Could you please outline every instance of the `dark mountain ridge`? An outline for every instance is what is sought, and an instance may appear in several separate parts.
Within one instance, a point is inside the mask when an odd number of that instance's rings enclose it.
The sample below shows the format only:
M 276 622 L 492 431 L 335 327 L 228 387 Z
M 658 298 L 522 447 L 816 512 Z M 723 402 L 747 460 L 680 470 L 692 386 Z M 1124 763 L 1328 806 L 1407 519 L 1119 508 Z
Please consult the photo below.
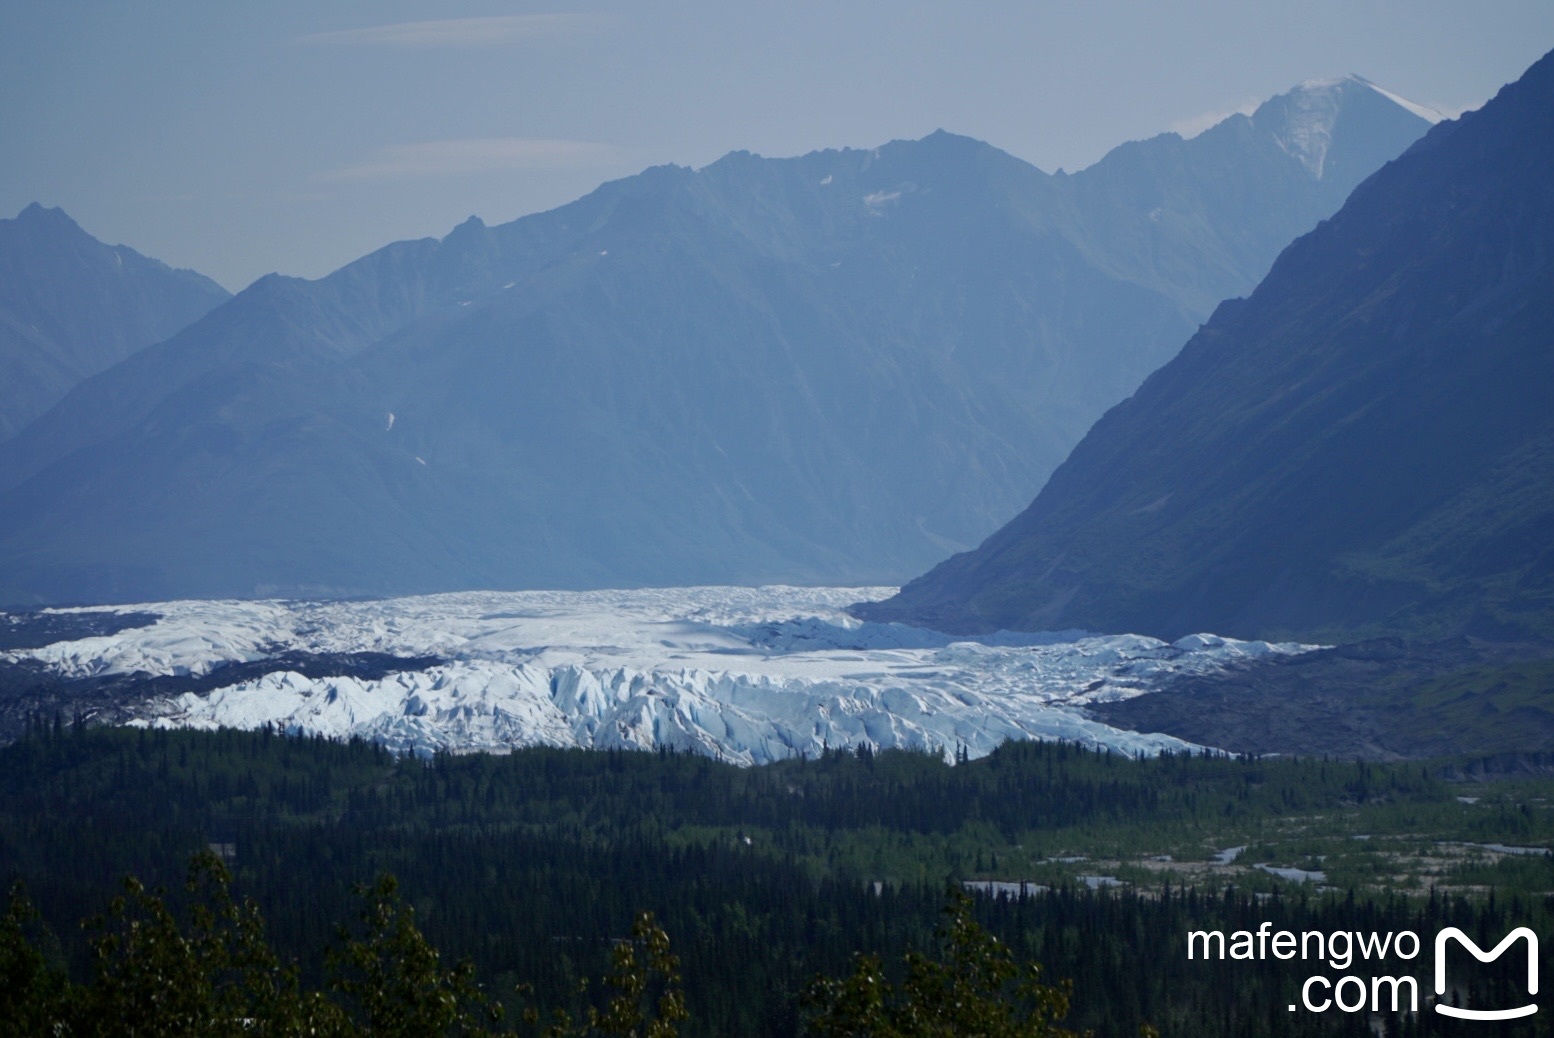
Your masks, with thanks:
M 942 132 L 919 141 L 773 160 L 736 152 L 701 170 L 664 166 L 606 185 L 569 206 L 492 228 L 472 218 L 442 240 L 395 243 L 313 283 L 271 276 L 175 336 L 82 385 L 0 452 L 0 600 L 30 602 L 207 596 L 388 594 L 461 588 L 893 580 L 983 536 L 1018 509 L 1092 420 L 1175 350 L 1217 297 L 1249 288 L 1278 249 L 1350 186 L 1289 153 L 1287 122 L 1240 118 L 1195 140 L 1161 137 L 1073 176 L 1050 176 L 988 145 Z M 1427 123 L 1394 104 L 1371 108 L 1372 89 L 1345 80 L 1329 120 L 1358 119 L 1400 151 Z M 1241 201 L 1274 217 L 1251 230 L 1221 184 L 1192 182 L 1199 166 L 1247 180 Z
M 902 619 L 950 630 L 1086 627 L 1176 637 L 1189 632 L 1352 640 L 1360 636 L 1554 638 L 1554 363 L 1549 330 L 1554 323 L 1554 59 L 1546 56 L 1481 110 L 1440 126 L 1360 186 L 1339 213 L 1287 249 L 1249 299 L 1226 302 L 1175 358 L 1094 426 L 1025 512 L 973 551 L 948 559 L 886 603 L 856 610 L 874 619 Z

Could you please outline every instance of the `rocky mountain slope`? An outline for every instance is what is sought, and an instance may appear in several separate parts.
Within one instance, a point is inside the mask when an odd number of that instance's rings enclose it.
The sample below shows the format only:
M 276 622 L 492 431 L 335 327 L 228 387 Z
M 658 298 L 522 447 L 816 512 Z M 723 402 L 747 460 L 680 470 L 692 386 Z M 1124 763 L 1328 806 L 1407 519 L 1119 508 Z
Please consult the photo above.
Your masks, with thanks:
M 1463 634 L 1502 639 L 1554 639 L 1554 348 L 1554 177 L 1554 57 L 1547 56 L 1480 110 L 1437 127 L 1406 154 L 1360 186 L 1339 213 L 1287 249 L 1249 299 L 1227 302 L 1175 358 L 1096 424 L 1024 513 L 974 551 L 953 557 L 864 615 L 958 630 L 1072 627 L 1135 631 L 1165 637 L 1208 628 L 1228 635 L 1343 640 L 1379 633 L 1431 639 Z
M 571 205 L 494 228 L 472 219 L 443 239 L 393 244 L 316 282 L 267 277 L 197 323 L 79 388 L 0 453 L 0 601 L 121 600 L 199 596 L 387 594 L 478 587 L 597 587 L 665 584 L 892 581 L 983 537 L 1017 511 L 1094 419 L 1176 350 L 1217 299 L 1250 288 L 1282 245 L 1336 207 L 1354 183 L 1425 130 L 1427 121 L 1356 79 L 1308 85 L 1186 142 L 1171 134 L 1122 148 L 1083 173 L 1050 176 L 986 144 L 944 133 L 870 150 L 829 151 L 778 161 L 737 152 L 701 170 L 664 166 L 605 186 Z
M 107 369 L 139 349 L 166 338 L 231 297 L 212 280 L 188 270 L 174 270 L 123 245 L 109 247 L 84 231 L 63 211 L 32 204 L 14 219 L 0 220 L 0 441 L 7 439 L 54 404 L 83 379 Z

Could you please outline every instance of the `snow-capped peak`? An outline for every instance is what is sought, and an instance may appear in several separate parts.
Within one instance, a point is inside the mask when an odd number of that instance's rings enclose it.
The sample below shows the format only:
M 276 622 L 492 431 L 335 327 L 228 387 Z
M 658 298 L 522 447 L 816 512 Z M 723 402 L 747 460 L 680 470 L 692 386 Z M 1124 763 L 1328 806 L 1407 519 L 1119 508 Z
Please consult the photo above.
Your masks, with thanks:
M 1444 119 L 1443 113 L 1403 98 L 1357 75 L 1352 74 L 1344 77 L 1308 80 L 1268 104 L 1282 103 L 1283 125 L 1275 131 L 1276 140 L 1285 151 L 1300 161 L 1316 179 L 1322 178 L 1335 124 L 1347 98 L 1359 90 L 1371 91 L 1418 117 L 1433 124 Z

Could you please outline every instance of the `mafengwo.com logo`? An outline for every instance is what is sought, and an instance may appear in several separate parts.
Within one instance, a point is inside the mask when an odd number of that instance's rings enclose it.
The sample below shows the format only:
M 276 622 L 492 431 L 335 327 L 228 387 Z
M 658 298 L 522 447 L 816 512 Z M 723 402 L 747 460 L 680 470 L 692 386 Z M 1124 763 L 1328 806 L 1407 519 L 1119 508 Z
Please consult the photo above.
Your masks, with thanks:
M 1406 965 L 1397 973 L 1349 972 L 1362 962 L 1377 967 L 1394 960 L 1412 965 L 1424 948 L 1418 935 L 1410 930 L 1390 932 L 1334 931 L 1275 931 L 1266 920 L 1254 931 L 1195 930 L 1187 933 L 1188 960 L 1218 960 L 1308 962 L 1343 975 L 1334 978 L 1317 972 L 1305 978 L 1299 989 L 1299 1000 L 1288 1005 L 1288 1011 L 1362 1013 L 1419 1012 L 1421 996 L 1419 979 Z M 1532 1016 L 1539 1011 L 1533 998 L 1539 990 L 1539 938 L 1530 928 L 1520 925 L 1487 950 L 1458 927 L 1445 927 L 1435 935 L 1433 949 L 1434 1013 L 1468 1021 L 1503 1021 Z M 1461 1006 L 1464 985 L 1453 980 L 1453 962 L 1459 972 L 1469 956 L 1482 964 L 1494 963 L 1503 956 L 1526 969 L 1513 971 L 1525 978 L 1521 986 L 1528 998 L 1518 1004 L 1495 1006 Z M 1507 984 L 1490 985 L 1496 991 L 1505 992 Z
M 1516 927 L 1490 951 L 1485 951 L 1458 927 L 1448 927 L 1438 932 L 1435 941 L 1434 981 L 1437 998 L 1434 1008 L 1437 1013 L 1460 1019 L 1489 1021 L 1514 1019 L 1535 1014 L 1538 1010 L 1537 1004 L 1532 1002 L 1513 1008 L 1493 1009 L 1460 1008 L 1440 1001 L 1448 990 L 1447 952 L 1453 940 L 1480 962 L 1487 963 L 1495 960 L 1515 946 L 1518 941 L 1526 940 L 1526 990 L 1529 995 L 1537 995 L 1539 983 L 1539 944 L 1537 935 L 1528 927 Z

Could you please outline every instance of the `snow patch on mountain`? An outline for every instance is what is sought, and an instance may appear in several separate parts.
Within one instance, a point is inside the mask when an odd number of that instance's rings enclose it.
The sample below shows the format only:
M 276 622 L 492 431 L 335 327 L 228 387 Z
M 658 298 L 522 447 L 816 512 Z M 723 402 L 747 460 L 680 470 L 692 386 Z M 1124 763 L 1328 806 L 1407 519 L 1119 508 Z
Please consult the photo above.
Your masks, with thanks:
M 1289 94 L 1289 111 L 1284 131 L 1276 135 L 1276 140 L 1287 153 L 1299 160 L 1317 180 L 1322 177 L 1333 128 L 1341 105 L 1341 96 L 1347 80 L 1309 80 Z
M 893 595 L 894 588 L 713 587 L 569 592 L 464 593 L 362 602 L 176 602 L 114 608 L 160 615 L 150 626 L 6 654 L 36 660 L 65 675 L 218 673 L 222 665 L 293 653 L 382 653 L 406 658 L 436 656 L 441 664 L 370 679 L 349 676 L 308 678 L 278 661 L 275 671 L 208 691 L 152 700 L 132 723 L 161 727 L 275 727 L 296 734 L 368 738 L 403 752 L 505 750 L 530 745 L 683 750 L 744 764 L 764 763 L 831 747 L 913 747 L 983 756 L 1005 739 L 1060 738 L 1138 755 L 1190 747 L 1176 738 L 1109 728 L 1085 715 L 1086 704 L 1148 693 L 1174 674 L 1211 672 L 1246 657 L 1306 651 L 1310 646 L 1233 641 L 1204 633 L 1169 644 L 1143 636 L 1006 632 L 971 641 L 904 625 L 860 622 L 843 611 L 849 603 Z
M 1446 119 L 1446 114 L 1434 108 L 1412 101 L 1382 87 L 1358 75 L 1352 75 L 1351 79 L 1365 86 L 1415 115 L 1434 125 Z

